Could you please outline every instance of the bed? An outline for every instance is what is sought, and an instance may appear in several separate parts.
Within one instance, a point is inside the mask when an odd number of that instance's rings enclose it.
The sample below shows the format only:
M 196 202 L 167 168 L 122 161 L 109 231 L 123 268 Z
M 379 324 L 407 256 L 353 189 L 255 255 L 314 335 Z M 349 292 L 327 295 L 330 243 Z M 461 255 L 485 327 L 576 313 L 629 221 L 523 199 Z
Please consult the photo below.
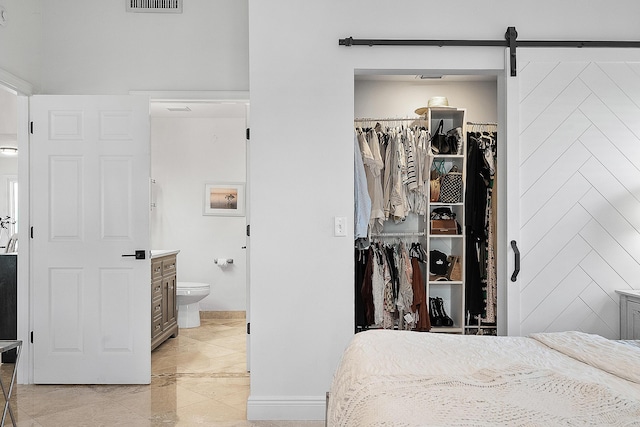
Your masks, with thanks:
M 330 427 L 401 426 L 640 426 L 640 342 L 609 340 L 599 336 L 578 332 L 541 333 L 523 337 L 468 336 L 404 331 L 370 330 L 356 334 L 344 353 L 333 380 L 328 400 L 326 424 Z

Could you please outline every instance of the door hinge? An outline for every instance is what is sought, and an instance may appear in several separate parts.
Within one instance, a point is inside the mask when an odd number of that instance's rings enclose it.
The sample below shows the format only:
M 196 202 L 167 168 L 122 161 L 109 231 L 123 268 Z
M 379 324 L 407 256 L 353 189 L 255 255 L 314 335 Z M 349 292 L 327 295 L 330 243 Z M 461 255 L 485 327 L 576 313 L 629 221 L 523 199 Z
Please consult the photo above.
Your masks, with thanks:
M 34 124 L 32 120 L 30 123 L 30 133 L 33 134 Z
M 30 333 L 30 342 L 32 343 L 34 342 L 33 335 L 34 335 L 32 330 Z
M 250 128 L 246 128 L 246 140 L 250 140 Z
M 251 322 L 247 323 L 247 335 L 251 334 L 250 333 L 250 323 Z
M 246 228 L 246 236 L 250 236 L 250 225 L 247 225 Z
M 31 227 L 30 228 L 30 236 L 33 240 L 34 234 L 34 230 L 33 226 Z

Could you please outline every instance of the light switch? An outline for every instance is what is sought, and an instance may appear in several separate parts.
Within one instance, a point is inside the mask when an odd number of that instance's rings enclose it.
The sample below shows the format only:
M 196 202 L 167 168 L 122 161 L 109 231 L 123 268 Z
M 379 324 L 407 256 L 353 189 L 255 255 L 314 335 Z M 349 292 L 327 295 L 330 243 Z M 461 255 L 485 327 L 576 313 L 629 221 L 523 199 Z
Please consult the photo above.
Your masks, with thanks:
M 347 220 L 346 217 L 334 217 L 334 236 L 343 236 L 341 237 L 347 236 L 346 224 Z

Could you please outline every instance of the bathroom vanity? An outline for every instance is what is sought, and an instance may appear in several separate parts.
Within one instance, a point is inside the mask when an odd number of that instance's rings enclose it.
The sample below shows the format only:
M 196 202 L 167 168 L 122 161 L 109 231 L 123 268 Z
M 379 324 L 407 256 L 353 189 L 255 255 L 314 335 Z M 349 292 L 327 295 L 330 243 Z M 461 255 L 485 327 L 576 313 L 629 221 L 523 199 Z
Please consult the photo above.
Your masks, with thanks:
M 152 351 L 170 337 L 176 337 L 178 334 L 177 313 L 176 292 L 177 278 L 176 271 L 178 250 L 153 250 L 151 254 L 151 348 Z

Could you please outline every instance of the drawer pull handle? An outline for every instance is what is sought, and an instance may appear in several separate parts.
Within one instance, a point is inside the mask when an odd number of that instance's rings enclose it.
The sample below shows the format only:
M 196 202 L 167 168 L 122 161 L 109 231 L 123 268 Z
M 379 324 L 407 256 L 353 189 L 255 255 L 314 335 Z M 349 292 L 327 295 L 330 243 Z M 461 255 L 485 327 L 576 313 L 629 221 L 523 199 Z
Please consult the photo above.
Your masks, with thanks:
M 517 246 L 517 242 L 514 240 L 512 240 L 511 243 L 512 248 L 514 252 L 514 269 L 513 273 L 511 277 L 511 282 L 515 282 L 520 271 L 520 252 Z

